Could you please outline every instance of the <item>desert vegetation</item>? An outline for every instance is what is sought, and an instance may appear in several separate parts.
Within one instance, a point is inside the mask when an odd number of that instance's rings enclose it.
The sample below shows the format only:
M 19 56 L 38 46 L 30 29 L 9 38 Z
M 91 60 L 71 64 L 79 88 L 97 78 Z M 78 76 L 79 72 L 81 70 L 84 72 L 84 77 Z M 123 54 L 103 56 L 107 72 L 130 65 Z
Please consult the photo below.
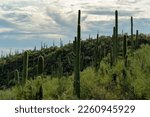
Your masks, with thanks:
M 49 47 L 45 44 L 41 46 L 41 50 L 36 50 L 36 48 L 33 50 L 27 50 L 21 53 L 16 52 L 14 55 L 1 56 L 0 61 L 0 99 L 24 99 L 28 100 L 55 99 L 104 99 L 150 99 L 150 44 L 150 36 L 139 32 L 137 28 L 136 33 L 137 34 L 133 34 L 134 30 L 133 29 L 134 23 L 132 15 L 131 18 L 131 34 L 118 34 L 119 31 L 118 26 L 118 10 L 115 11 L 115 23 L 113 28 L 112 26 L 112 36 L 98 36 L 101 34 L 97 34 L 94 39 L 94 37 L 90 37 L 86 39 L 81 39 L 82 35 L 81 26 L 82 22 L 81 21 L 81 12 L 79 9 L 78 13 L 77 34 L 74 38 L 74 42 L 64 45 L 63 44 L 62 40 L 60 40 L 60 47 L 55 46 Z

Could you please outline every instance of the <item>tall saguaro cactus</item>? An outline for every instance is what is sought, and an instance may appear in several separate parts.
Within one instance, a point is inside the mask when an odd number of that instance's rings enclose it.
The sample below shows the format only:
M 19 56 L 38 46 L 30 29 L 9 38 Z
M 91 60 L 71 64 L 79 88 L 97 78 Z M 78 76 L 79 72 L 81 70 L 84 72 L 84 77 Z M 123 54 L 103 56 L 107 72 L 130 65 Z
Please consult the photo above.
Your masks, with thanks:
M 23 76 L 23 81 L 24 83 L 27 79 L 28 75 L 28 52 L 26 51 L 24 52 L 23 61 L 23 73 L 22 78 Z
M 38 61 L 38 75 L 43 75 L 44 71 L 44 57 L 43 56 L 39 56 Z
M 133 17 L 131 15 L 131 49 L 133 50 L 134 49 L 133 42 Z
M 136 36 L 135 45 L 135 49 L 137 49 L 138 45 L 138 37 L 139 33 L 137 29 L 136 32 Z
M 119 45 L 118 38 L 118 11 L 116 9 L 115 14 L 115 34 L 116 46 L 116 55 L 118 58 L 118 51 L 119 53 L 118 48 L 118 43 Z
M 100 52 L 98 44 L 99 44 L 98 37 L 99 39 L 99 34 L 97 34 L 97 37 L 95 47 L 94 54 L 95 52 L 94 56 L 95 55 L 94 65 L 96 73 L 98 71 L 99 67 L 100 63 L 99 65 L 100 61 L 99 63 L 100 59 Z
M 81 12 L 79 9 L 78 14 L 78 18 L 77 33 L 77 39 L 76 37 L 74 42 L 75 44 L 74 43 L 75 49 L 74 47 L 75 53 L 74 52 L 75 56 L 75 70 L 74 81 L 75 93 L 79 99 L 80 97 L 80 52 L 81 54 L 80 50 L 81 52 L 80 47 L 81 35 L 81 31 L 80 20 Z

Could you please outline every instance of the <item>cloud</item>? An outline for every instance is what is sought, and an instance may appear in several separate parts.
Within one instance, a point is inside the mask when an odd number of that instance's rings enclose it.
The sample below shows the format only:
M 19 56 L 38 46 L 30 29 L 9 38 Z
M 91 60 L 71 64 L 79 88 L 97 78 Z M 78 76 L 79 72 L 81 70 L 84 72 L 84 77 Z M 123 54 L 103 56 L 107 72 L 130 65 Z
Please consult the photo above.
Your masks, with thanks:
M 148 0 L 91 0 L 73 0 L 75 1 L 67 0 L 9 0 L 5 0 L 0 2 L 0 38 L 1 42 L 0 46 L 5 47 L 13 47 L 32 48 L 35 44 L 39 45 L 42 40 L 50 44 L 54 40 L 59 40 L 61 37 L 66 43 L 70 40 L 73 40 L 76 34 L 77 22 L 77 13 L 80 8 L 81 10 L 81 19 L 82 39 L 85 39 L 89 34 L 96 35 L 97 31 L 102 35 L 112 35 L 112 28 L 114 25 L 114 11 L 117 9 L 119 13 L 119 28 L 121 32 L 122 28 L 125 32 L 130 32 L 130 16 L 134 16 L 134 29 L 139 29 L 145 33 L 149 33 L 150 25 L 150 16 L 149 12 L 150 6 L 150 1 Z M 6 43 L 11 42 L 9 45 Z

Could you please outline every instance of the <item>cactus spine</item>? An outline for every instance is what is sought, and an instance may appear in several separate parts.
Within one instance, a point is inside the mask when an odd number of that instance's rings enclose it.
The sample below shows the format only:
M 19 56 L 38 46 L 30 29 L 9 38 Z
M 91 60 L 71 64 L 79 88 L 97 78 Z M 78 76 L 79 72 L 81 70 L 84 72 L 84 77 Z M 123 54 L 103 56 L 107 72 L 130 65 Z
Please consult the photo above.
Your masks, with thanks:
M 23 81 L 25 84 L 26 79 L 27 81 L 28 73 L 28 52 L 26 51 L 24 52 L 23 61 Z
M 15 83 L 16 82 L 18 85 L 20 82 L 19 75 L 19 71 L 16 69 L 14 72 Z
M 75 79 L 74 85 L 75 89 L 75 93 L 79 99 L 80 97 L 80 46 L 81 34 L 80 19 L 81 13 L 79 9 L 78 14 L 78 18 L 77 33 L 77 38 L 75 38 L 75 43 L 74 41 L 75 45 L 74 43 L 75 49 L 74 47 L 75 53 L 75 70 L 74 81 Z
M 43 75 L 44 73 L 44 57 L 43 56 L 39 56 L 38 61 L 38 75 Z
M 133 50 L 134 49 L 133 46 L 133 17 L 131 15 L 131 49 Z

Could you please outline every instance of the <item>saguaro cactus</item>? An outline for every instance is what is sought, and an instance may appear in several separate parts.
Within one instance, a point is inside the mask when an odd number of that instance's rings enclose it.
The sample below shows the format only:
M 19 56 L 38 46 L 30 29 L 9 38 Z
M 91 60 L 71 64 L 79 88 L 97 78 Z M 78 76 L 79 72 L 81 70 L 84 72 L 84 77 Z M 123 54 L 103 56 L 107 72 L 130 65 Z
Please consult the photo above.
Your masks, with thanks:
M 20 82 L 19 75 L 19 71 L 16 69 L 14 72 L 15 83 L 16 82 L 18 85 Z
M 38 75 L 43 75 L 44 71 L 44 57 L 43 56 L 39 56 L 38 61 Z
M 138 35 L 139 33 L 137 29 L 136 32 L 136 36 L 135 45 L 135 49 L 137 49 L 138 45 Z
M 23 76 L 23 81 L 24 83 L 27 79 L 28 75 L 28 52 L 26 51 L 24 52 L 23 61 L 23 73 L 22 78 Z
M 133 17 L 131 15 L 131 49 L 133 50 L 134 49 L 133 42 Z
M 74 52 L 75 55 L 75 72 L 74 81 L 75 93 L 79 99 L 80 97 L 80 45 L 81 37 L 81 33 L 80 20 L 81 12 L 79 9 L 78 14 L 78 18 L 77 33 L 77 40 L 75 37 L 75 43 L 74 41 L 75 45 L 74 43 L 75 49 L 74 47 L 75 53 Z
M 119 42 L 118 37 L 118 11 L 116 9 L 115 14 L 115 34 L 116 46 L 116 55 L 118 58 L 118 51 L 119 53 L 118 46 L 118 42 L 119 44 L 118 40 Z
M 97 34 L 96 44 L 95 45 L 95 49 L 94 53 L 96 54 L 94 54 L 95 58 L 94 63 L 95 71 L 97 72 L 99 68 L 100 62 L 100 53 L 99 44 L 98 37 L 99 39 L 99 34 Z

